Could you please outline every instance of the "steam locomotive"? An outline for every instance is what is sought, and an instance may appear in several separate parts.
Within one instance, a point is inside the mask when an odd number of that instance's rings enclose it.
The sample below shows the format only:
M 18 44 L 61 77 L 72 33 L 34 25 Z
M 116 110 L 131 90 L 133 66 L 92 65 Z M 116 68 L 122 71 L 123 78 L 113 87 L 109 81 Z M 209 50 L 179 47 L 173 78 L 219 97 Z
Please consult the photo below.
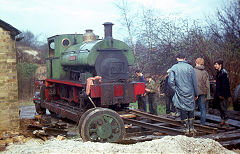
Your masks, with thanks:
M 48 38 L 48 51 L 46 56 L 47 76 L 45 83 L 41 88 L 39 93 L 35 97 L 34 101 L 37 113 L 41 114 L 45 114 L 47 108 L 51 113 L 60 115 L 61 117 L 70 119 L 78 123 L 79 133 L 84 141 L 109 142 L 114 142 L 123 138 L 125 132 L 124 123 L 120 116 L 116 111 L 126 110 L 130 103 L 136 101 L 136 95 L 143 94 L 145 90 L 145 83 L 129 81 L 129 74 L 128 67 L 134 63 L 134 56 L 132 51 L 129 46 L 125 43 L 112 37 L 112 23 L 107 22 L 102 25 L 104 25 L 105 38 L 101 39 L 95 35 L 92 30 L 88 29 L 85 34 L 72 34 L 56 35 Z M 89 86 L 87 81 L 90 79 L 94 79 L 95 76 L 101 77 L 101 81 L 95 82 L 93 80 Z M 88 87 L 90 88 L 88 94 L 87 91 Z

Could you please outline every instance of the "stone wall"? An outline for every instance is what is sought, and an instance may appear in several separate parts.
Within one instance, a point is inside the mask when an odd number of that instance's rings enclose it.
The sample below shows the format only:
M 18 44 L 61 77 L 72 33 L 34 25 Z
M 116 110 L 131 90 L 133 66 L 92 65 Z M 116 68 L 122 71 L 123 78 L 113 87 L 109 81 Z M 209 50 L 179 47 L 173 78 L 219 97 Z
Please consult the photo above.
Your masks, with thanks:
M 12 40 L 10 36 L 10 32 L 6 31 L 0 27 L 0 132 L 8 130 L 15 130 L 19 128 L 19 114 L 18 93 L 17 74 L 16 63 L 16 55 L 15 44 L 15 40 Z

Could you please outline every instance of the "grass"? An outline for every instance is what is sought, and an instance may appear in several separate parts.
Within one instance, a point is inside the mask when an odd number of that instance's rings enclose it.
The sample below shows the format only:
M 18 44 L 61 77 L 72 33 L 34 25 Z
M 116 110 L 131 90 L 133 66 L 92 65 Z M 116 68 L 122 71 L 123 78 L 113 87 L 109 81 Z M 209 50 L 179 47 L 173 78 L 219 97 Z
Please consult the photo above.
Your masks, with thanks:
M 19 101 L 19 106 L 30 106 L 34 105 L 33 100 L 31 99 L 27 99 L 25 100 L 19 100 L 18 103 Z
M 164 100 L 157 98 L 157 110 L 158 114 L 166 114 L 166 108 Z M 132 102 L 134 103 L 130 103 L 129 107 L 130 105 L 130 108 L 134 109 L 138 109 L 138 107 L 137 102 Z M 149 112 L 149 105 L 147 102 L 147 112 Z

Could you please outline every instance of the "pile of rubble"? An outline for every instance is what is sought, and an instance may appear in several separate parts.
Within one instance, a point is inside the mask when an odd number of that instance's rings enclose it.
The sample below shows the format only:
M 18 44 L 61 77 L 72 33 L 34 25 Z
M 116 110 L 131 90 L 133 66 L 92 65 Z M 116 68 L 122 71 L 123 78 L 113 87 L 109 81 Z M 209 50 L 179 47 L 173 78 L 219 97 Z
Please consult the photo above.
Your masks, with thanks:
M 51 117 L 45 115 L 43 119 L 42 116 L 36 114 L 35 119 L 20 119 L 20 130 L 18 131 L 6 131 L 1 133 L 0 136 L 0 151 L 4 151 L 8 145 L 17 143 L 18 144 L 23 144 L 30 140 L 33 140 L 34 138 L 38 138 L 44 141 L 57 137 L 57 139 L 61 140 L 65 139 L 68 131 L 66 130 L 68 127 L 67 123 L 64 123 L 60 120 L 55 121 L 51 121 Z
M 30 140 L 32 139 L 32 137 L 26 136 L 23 134 L 19 132 L 9 131 L 5 131 L 7 132 L 2 132 L 0 135 L 0 151 L 4 151 L 9 144 L 18 143 L 25 143 Z
M 45 141 L 38 139 L 32 139 L 27 142 L 23 144 L 10 144 L 3 153 L 63 153 L 181 153 L 185 154 L 192 153 L 211 153 L 232 154 L 236 152 L 225 149 L 222 145 L 215 141 L 210 139 L 200 139 L 179 135 L 177 136 L 167 136 L 161 139 L 150 141 L 143 142 L 129 145 L 125 145 L 110 143 L 104 143 L 84 142 L 80 139 L 70 139 L 60 140 L 55 138 Z

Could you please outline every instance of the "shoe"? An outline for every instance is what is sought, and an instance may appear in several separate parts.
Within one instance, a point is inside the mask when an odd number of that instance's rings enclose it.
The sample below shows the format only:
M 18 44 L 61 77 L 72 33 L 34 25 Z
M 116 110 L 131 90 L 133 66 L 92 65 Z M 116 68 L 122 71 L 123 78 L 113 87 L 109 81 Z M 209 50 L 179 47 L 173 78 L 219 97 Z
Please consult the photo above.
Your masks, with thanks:
M 227 128 L 229 128 L 229 125 L 228 120 L 225 120 L 224 122 L 224 126 Z
M 225 122 L 223 120 L 220 124 L 219 122 L 219 126 L 222 127 L 224 126 Z
M 167 118 L 168 117 L 171 116 L 171 113 L 166 113 Z
M 229 128 L 229 123 L 225 123 L 224 127 L 225 126 L 227 128 Z
M 185 135 L 189 135 L 190 134 L 189 127 L 189 121 L 190 120 L 186 119 L 184 120 L 183 121 L 183 127 L 184 125 L 183 129 L 182 129 L 185 134 Z
M 194 118 L 190 118 L 192 119 L 189 119 L 189 132 L 190 136 L 195 137 L 197 132 L 195 128 L 194 130 Z
M 192 119 L 189 119 L 189 128 L 190 132 L 192 132 L 196 133 L 197 132 L 194 128 L 194 118 L 190 118 Z
M 175 117 L 176 115 L 176 113 L 175 112 L 171 112 L 170 115 Z
M 180 117 L 180 113 L 177 112 L 175 116 L 176 117 Z

